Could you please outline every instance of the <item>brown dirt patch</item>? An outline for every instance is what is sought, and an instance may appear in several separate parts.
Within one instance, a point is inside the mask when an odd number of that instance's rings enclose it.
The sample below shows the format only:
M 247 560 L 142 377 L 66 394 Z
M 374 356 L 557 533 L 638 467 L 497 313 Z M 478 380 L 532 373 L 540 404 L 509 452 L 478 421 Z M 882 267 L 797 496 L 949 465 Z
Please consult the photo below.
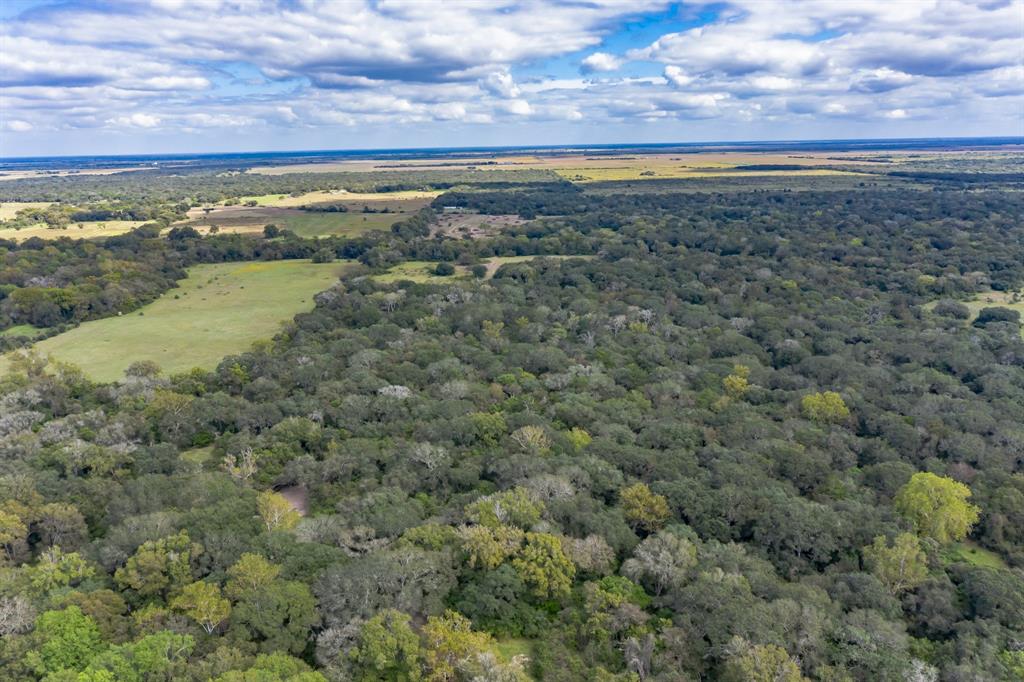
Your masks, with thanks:
M 455 238 L 465 238 L 476 239 L 493 236 L 508 228 L 525 224 L 530 222 L 517 215 L 489 215 L 462 213 L 455 213 L 451 214 L 440 214 L 433 228 L 433 233 Z

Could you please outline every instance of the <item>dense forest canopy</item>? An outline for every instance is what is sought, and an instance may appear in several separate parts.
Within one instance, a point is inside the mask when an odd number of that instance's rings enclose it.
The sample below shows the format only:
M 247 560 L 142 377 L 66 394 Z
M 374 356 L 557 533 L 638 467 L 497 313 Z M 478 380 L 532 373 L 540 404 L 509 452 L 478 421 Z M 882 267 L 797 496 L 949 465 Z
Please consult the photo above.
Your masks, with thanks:
M 1024 198 L 993 177 L 967 192 L 939 177 L 926 189 L 893 186 L 786 191 L 716 186 L 634 192 L 626 182 L 591 190 L 544 175 L 502 176 L 508 187 L 440 171 L 409 175 L 407 187 L 455 188 L 390 230 L 316 241 L 285 234 L 206 236 L 180 226 L 161 238 L 158 224 L 105 240 L 0 242 L 0 325 L 63 326 L 142 305 L 170 287 L 192 263 L 316 256 L 360 261 L 278 336 L 208 370 L 167 376 L 152 364 L 138 363 L 116 384 L 95 384 L 75 368 L 25 353 L 0 382 L 0 666 L 9 680 L 411 681 L 940 680 L 947 682 L 1024 679 L 1024 337 L 1014 304 L 987 306 L 975 316 L 964 302 L 983 291 L 1010 297 L 1024 286 Z M 378 177 L 214 175 L 163 176 L 142 172 L 4 183 L 0 190 L 27 200 L 159 202 L 341 186 L 380 188 Z M 432 230 L 439 212 L 453 206 L 481 214 L 516 214 L 529 220 L 480 239 L 455 239 Z M 376 277 L 398 263 L 422 259 L 471 267 L 492 256 L 539 256 L 421 282 Z

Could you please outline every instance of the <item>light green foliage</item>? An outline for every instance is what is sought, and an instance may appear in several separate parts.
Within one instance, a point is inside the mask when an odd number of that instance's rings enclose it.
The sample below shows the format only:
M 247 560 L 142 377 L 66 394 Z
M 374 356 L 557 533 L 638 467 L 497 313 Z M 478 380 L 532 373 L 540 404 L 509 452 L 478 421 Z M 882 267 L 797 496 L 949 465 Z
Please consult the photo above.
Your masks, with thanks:
M 410 544 L 423 549 L 437 551 L 459 539 L 459 532 L 450 526 L 436 523 L 428 523 L 405 530 L 401 538 L 401 542 Z
M 94 620 L 84 614 L 77 606 L 71 606 L 59 611 L 48 611 L 41 614 L 35 622 L 35 635 L 40 641 L 42 645 L 28 653 L 28 663 L 40 677 L 63 670 L 78 670 L 85 666 L 92 657 L 105 648 L 98 628 Z
M 11 548 L 13 544 L 19 541 L 24 540 L 27 535 L 27 527 L 22 521 L 19 516 L 11 512 L 0 509 L 0 544 L 5 550 L 5 556 L 9 557 L 11 553 Z
M 288 530 L 295 527 L 302 517 L 281 494 L 270 491 L 263 491 L 257 497 L 257 505 L 259 514 L 265 526 L 268 531 L 281 530 Z
M 314 671 L 303 661 L 283 653 L 277 652 L 269 654 L 261 654 L 257 656 L 251 667 L 245 670 L 233 670 L 216 677 L 214 682 L 326 682 L 326 678 L 321 673 Z
M 227 569 L 228 579 L 225 586 L 225 594 L 233 600 L 238 600 L 255 593 L 276 579 L 281 571 L 281 567 L 268 561 L 261 555 L 250 553 L 244 553 L 235 564 Z
M 462 549 L 467 556 L 467 563 L 472 569 L 476 567 L 493 570 L 518 551 L 525 537 L 523 531 L 517 528 L 508 526 L 498 526 L 492 527 L 479 525 L 462 527 L 458 530 Z
M 540 599 L 561 599 L 567 597 L 571 589 L 575 568 L 571 560 L 565 555 L 558 537 L 545 533 L 527 533 L 524 547 L 512 561 L 512 565 L 521 579 L 530 587 L 534 595 Z
M 735 365 L 732 373 L 726 376 L 723 380 L 723 387 L 727 396 L 734 399 L 740 399 L 744 397 L 749 390 L 750 387 L 748 379 L 750 371 L 749 367 L 742 365 Z
M 424 650 L 424 660 L 427 671 L 426 679 L 432 682 L 446 682 L 456 679 L 456 670 L 460 663 L 486 651 L 494 642 L 488 633 L 473 632 L 471 620 L 456 612 L 448 610 L 441 616 L 430 616 L 422 629 L 422 638 Z
M 178 679 L 186 670 L 189 656 L 194 648 L 194 639 L 188 635 L 184 635 L 165 630 L 160 632 L 145 636 L 135 642 L 114 646 L 92 658 L 87 668 L 80 674 L 78 679 L 97 680 L 113 679 L 117 682 L 146 682 L 159 679 Z
M 592 442 L 592 438 L 587 431 L 579 427 L 574 427 L 565 434 L 572 448 L 577 452 L 581 451 Z
M 839 393 L 832 391 L 812 393 L 804 397 L 801 402 L 801 411 L 806 418 L 820 423 L 840 423 L 846 420 L 850 414 L 849 410 Z
M 492 528 L 496 528 L 505 525 L 511 525 L 527 530 L 539 521 L 543 510 L 543 503 L 533 500 L 526 488 L 517 487 L 510 490 L 495 493 L 481 498 L 466 507 L 465 513 L 469 521 Z
M 958 541 L 964 538 L 980 517 L 980 509 L 967 501 L 971 494 L 970 489 L 963 483 L 928 472 L 920 472 L 913 475 L 908 483 L 899 490 L 894 499 L 895 509 L 913 524 L 919 535 L 931 538 L 942 544 Z
M 587 618 L 584 626 L 589 637 L 596 641 L 604 641 L 630 630 L 636 632 L 648 617 L 643 610 L 652 600 L 641 587 L 627 578 L 620 576 L 608 576 L 598 581 L 587 582 L 583 587 L 585 613 Z
M 116 571 L 114 577 L 116 583 L 123 589 L 132 589 L 142 597 L 165 595 L 181 588 L 192 581 L 191 560 L 203 551 L 201 545 L 192 542 L 184 530 L 174 535 L 143 543 L 125 565 Z
M 1007 650 L 999 653 L 999 659 L 1006 670 L 1009 678 L 1015 680 L 1020 679 L 1024 679 L 1024 650 L 1017 650 L 1013 651 Z
M 798 665 L 783 648 L 772 644 L 764 645 L 752 645 L 737 638 L 729 646 L 734 652 L 725 664 L 722 678 L 723 682 L 806 682 Z
M 201 625 L 209 634 L 228 617 L 231 609 L 230 602 L 222 597 L 220 587 L 208 582 L 198 581 L 184 587 L 179 595 L 172 600 L 170 604 L 171 608 L 181 612 Z
M 503 415 L 499 412 L 492 413 L 488 412 L 477 412 L 469 414 L 469 418 L 475 430 L 477 439 L 484 445 L 490 447 L 496 446 L 508 431 L 507 423 Z
M 872 545 L 866 547 L 862 550 L 866 562 L 874 574 L 895 596 L 918 585 L 927 577 L 927 557 L 921 548 L 919 538 L 909 533 L 901 533 L 894 540 L 891 547 L 883 536 L 876 537 Z
M 362 682 L 415 682 L 423 678 L 421 670 L 423 656 L 419 638 L 410 625 L 410 616 L 394 609 L 385 609 L 367 621 L 363 626 L 359 634 L 357 647 L 352 651 L 352 659 L 356 673 L 354 678 Z
M 55 546 L 48 549 L 41 554 L 36 564 L 29 569 L 30 582 L 33 588 L 41 593 L 45 593 L 55 588 L 73 585 L 95 574 L 95 569 L 76 552 L 64 554 L 59 547 Z
M 646 484 L 639 482 L 623 489 L 620 493 L 620 501 L 626 518 L 634 527 L 649 533 L 655 531 L 663 526 L 672 515 L 665 497 L 652 492 Z

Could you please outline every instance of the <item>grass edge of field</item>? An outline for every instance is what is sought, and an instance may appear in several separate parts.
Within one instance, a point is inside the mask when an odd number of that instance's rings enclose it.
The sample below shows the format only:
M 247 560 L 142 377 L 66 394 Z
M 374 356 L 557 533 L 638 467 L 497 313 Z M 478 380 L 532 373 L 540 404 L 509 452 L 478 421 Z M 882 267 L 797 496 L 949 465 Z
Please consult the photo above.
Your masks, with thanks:
M 68 362 L 81 368 L 90 379 L 101 382 L 115 381 L 123 377 L 123 369 L 134 360 L 154 358 L 140 356 L 134 350 L 130 359 L 119 357 L 114 361 L 83 362 L 73 353 L 66 352 L 65 345 L 74 343 L 77 337 L 90 332 L 117 336 L 116 325 L 119 320 L 131 320 L 137 322 L 139 317 L 149 317 L 166 324 L 183 311 L 174 311 L 174 307 L 190 305 L 199 291 L 215 280 L 247 268 L 258 267 L 265 269 L 291 269 L 301 265 L 311 268 L 309 283 L 296 302 L 277 315 L 267 314 L 260 321 L 258 334 L 246 336 L 232 348 L 230 343 L 217 344 L 216 349 L 224 348 L 225 352 L 198 352 L 198 360 L 186 362 L 175 361 L 173 352 L 169 363 L 157 361 L 165 375 L 197 368 L 212 369 L 225 356 L 246 351 L 256 342 L 273 336 L 296 315 L 313 308 L 312 296 L 329 287 L 349 261 L 335 261 L 329 264 L 315 264 L 308 260 L 290 259 L 274 261 L 240 261 L 228 263 L 202 264 L 189 268 L 189 277 L 179 280 L 177 287 L 169 289 L 154 301 L 125 315 L 114 315 L 85 322 L 60 334 L 40 340 L 28 348 L 54 360 Z M 189 357 L 196 357 L 195 348 L 188 345 L 190 338 L 183 338 L 174 350 Z M 130 329 L 119 332 L 129 336 L 124 345 L 131 347 L 146 339 L 146 334 L 132 334 Z M 0 376 L 9 370 L 12 352 L 0 356 Z M 269 292 L 281 288 L 276 279 L 269 279 L 261 284 Z M 166 329 L 151 333 L 151 338 L 167 342 Z M 223 314 L 222 308 L 212 304 L 206 314 L 216 316 Z M 237 312 L 248 322 L 252 320 L 251 312 L 247 309 Z M 153 313 L 154 308 L 171 306 L 172 310 Z M 240 285 L 240 290 L 254 283 L 251 279 Z M 190 293 L 193 299 L 184 300 Z M 328 270 L 332 274 L 323 277 Z

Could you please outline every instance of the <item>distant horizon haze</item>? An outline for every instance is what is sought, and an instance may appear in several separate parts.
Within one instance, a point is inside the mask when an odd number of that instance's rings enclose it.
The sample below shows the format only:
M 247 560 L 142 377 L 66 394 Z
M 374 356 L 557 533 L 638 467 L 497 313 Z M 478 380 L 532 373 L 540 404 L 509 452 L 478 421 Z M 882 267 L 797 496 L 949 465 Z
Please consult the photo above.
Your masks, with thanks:
M 1001 147 L 1024 146 L 1023 136 L 981 136 L 901 137 L 754 139 L 683 141 L 500 145 L 367 147 L 287 149 L 265 149 L 102 154 L 0 155 L 0 170 L 29 167 L 35 162 L 67 162 L 81 160 L 93 162 L 94 167 L 104 167 L 103 161 L 125 160 L 137 164 L 151 162 L 225 158 L 272 159 L 370 159 L 380 157 L 411 158 L 442 158 L 462 155 L 505 154 L 524 152 L 550 153 L 594 150 L 607 152 L 632 149 L 654 153 L 663 150 L 679 149 L 691 153 L 702 151 L 719 151 L 780 152 L 806 150 L 854 151 L 908 150 L 936 149 L 946 147 Z

